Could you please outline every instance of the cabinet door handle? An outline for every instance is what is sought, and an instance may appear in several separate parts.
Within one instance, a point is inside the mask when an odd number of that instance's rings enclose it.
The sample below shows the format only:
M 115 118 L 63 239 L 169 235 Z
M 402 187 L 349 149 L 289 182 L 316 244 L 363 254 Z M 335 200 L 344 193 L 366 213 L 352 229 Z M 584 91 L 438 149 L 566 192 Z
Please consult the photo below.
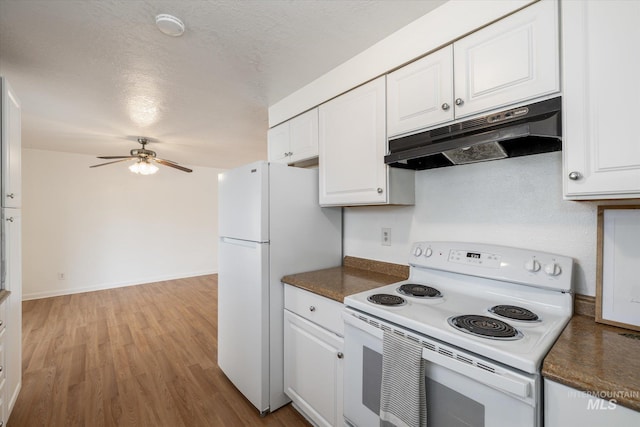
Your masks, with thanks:
M 463 99 L 459 98 L 458 97 L 455 101 L 455 104 L 458 106 L 460 106 L 464 104 L 464 103 Z
M 13 217 L 9 217 L 5 219 L 9 222 L 14 222 L 14 218 Z
M 8 199 L 9 198 L 14 199 L 15 195 L 14 193 L 10 193 L 6 195 Z
M 337 358 L 340 359 L 342 359 L 344 356 L 342 352 L 338 352 L 337 354 Z
M 582 177 L 581 173 L 576 171 L 573 171 L 568 174 L 569 179 L 570 179 L 575 181 L 581 179 Z
M 288 152 L 288 156 L 292 156 L 293 154 L 293 152 Z
M 316 307 L 314 306 L 310 306 L 309 309 L 312 313 L 313 312 L 316 310 Z
M 443 103 L 441 107 L 443 109 L 441 110 L 447 111 L 450 107 L 451 106 L 447 103 Z
M 378 189 L 377 187 L 377 193 L 379 194 L 383 193 L 383 189 L 379 187 Z
M 2 319 L 1 321 L 0 319 L 0 327 L 2 327 L 3 323 Z

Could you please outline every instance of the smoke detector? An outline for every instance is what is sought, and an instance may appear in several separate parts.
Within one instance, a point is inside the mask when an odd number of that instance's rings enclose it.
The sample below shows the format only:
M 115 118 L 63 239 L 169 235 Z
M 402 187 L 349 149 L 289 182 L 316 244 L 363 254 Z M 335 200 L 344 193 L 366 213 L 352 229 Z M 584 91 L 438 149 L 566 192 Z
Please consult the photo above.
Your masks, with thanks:
M 181 36 L 185 32 L 185 27 L 182 21 L 176 17 L 168 14 L 160 14 L 155 17 L 156 24 L 160 31 L 167 35 L 175 37 Z

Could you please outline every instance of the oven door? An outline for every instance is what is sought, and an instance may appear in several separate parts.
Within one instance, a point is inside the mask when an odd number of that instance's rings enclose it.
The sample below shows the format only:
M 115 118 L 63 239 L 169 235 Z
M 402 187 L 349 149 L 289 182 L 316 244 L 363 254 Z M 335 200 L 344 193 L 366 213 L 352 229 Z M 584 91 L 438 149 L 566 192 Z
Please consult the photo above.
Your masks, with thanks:
M 421 339 L 425 347 L 423 351 L 427 400 L 427 424 L 431 427 L 513 427 L 535 427 L 540 425 L 541 416 L 536 404 L 539 400 L 539 376 L 526 374 L 503 367 L 474 355 L 415 334 L 408 333 L 393 325 L 384 325 Z M 347 425 L 359 427 L 379 425 L 380 389 L 382 374 L 382 351 L 383 323 L 368 316 L 354 316 L 348 308 L 344 316 L 345 326 L 344 415 Z

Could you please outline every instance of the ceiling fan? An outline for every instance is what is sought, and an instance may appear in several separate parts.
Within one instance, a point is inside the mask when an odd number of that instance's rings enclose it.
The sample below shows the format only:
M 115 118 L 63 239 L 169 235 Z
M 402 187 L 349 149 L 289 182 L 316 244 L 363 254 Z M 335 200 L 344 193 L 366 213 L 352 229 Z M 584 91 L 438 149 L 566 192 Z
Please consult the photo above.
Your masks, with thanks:
M 159 169 L 154 163 L 174 168 L 189 173 L 193 171 L 191 169 L 178 165 L 176 162 L 169 160 L 157 158 L 154 151 L 146 149 L 145 147 L 149 142 L 148 138 L 140 137 L 136 140 L 142 145 L 142 149 L 132 149 L 129 156 L 98 156 L 99 159 L 118 159 L 118 160 L 90 166 L 92 168 L 121 162 L 135 159 L 137 161 L 129 167 L 129 170 L 137 174 L 147 175 L 156 173 Z

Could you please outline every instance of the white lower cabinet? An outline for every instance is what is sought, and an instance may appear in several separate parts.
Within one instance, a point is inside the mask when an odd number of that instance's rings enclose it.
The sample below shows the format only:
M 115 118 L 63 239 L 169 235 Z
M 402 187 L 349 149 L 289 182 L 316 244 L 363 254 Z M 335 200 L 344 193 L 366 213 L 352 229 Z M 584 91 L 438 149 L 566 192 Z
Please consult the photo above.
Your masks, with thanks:
M 561 384 L 544 379 L 544 427 L 557 427 L 578 426 L 583 427 L 620 426 L 640 426 L 640 412 L 618 405 L 615 395 L 607 396 L 603 393 L 604 399 L 595 395 L 591 395 Z
M 341 319 L 342 304 L 285 284 L 284 339 L 284 389 L 295 405 L 311 422 L 318 426 L 337 426 L 343 424 L 343 354 L 344 338 L 326 327 Z M 302 317 L 308 312 L 309 316 Z

